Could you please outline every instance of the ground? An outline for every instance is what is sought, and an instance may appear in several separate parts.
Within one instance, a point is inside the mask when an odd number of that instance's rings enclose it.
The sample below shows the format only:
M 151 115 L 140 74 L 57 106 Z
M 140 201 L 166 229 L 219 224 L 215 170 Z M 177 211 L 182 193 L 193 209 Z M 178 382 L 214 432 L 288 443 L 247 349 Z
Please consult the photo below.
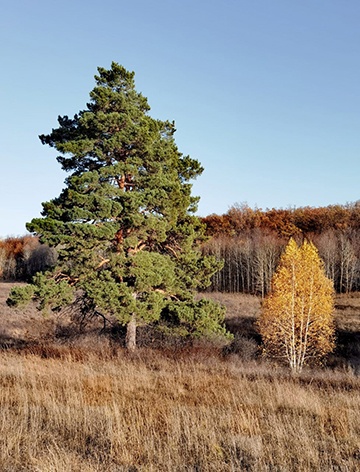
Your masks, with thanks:
M 48 313 L 40 312 L 33 304 L 23 307 L 15 308 L 11 308 L 6 304 L 6 300 L 12 287 L 23 284 L 15 282 L 0 282 L 0 315 L 1 319 L 0 330 L 0 346 L 5 347 L 20 347 L 28 343 L 32 343 L 56 336 L 60 329 L 64 326 L 69 323 L 69 318 L 62 315 L 57 316 L 50 312 Z
M 0 335 L 0 471 L 37 472 L 42 471 L 71 472 L 166 472 L 170 470 L 178 472 L 230 472 L 244 470 L 251 472 L 297 471 L 310 472 L 316 470 L 350 472 L 360 471 L 360 412 L 359 408 L 360 378 L 348 362 L 350 355 L 359 357 L 360 294 L 337 297 L 336 316 L 340 348 L 334 357 L 332 368 L 306 369 L 298 376 L 292 376 L 287 369 L 259 356 L 259 340 L 254 324 L 261 307 L 261 299 L 247 295 L 211 293 L 206 295 L 227 305 L 227 326 L 234 334 L 234 341 L 227 351 L 216 346 L 196 345 L 178 349 L 151 344 L 154 333 L 149 328 L 136 354 L 121 348 L 121 332 L 116 338 L 110 330 L 100 337 L 101 323 L 87 328 L 83 333 L 77 333 L 66 315 L 42 314 L 35 307 L 13 310 L 6 306 L 6 299 L 12 284 L 0 285 L 0 314 L 2 318 Z
M 20 283 L 1 282 L 0 287 L 0 314 L 1 318 L 0 333 L 0 346 L 7 348 L 12 347 L 21 347 L 31 344 L 42 343 L 49 339 L 66 339 L 67 335 L 71 336 L 79 334 L 77 327 L 71 320 L 69 314 L 40 313 L 33 304 L 26 307 L 13 309 L 6 305 L 6 300 L 12 287 Z M 234 335 L 234 341 L 229 348 L 232 352 L 247 360 L 256 358 L 260 351 L 259 346 L 260 340 L 255 323 L 261 309 L 261 298 L 245 294 L 209 292 L 201 295 L 217 301 L 226 306 L 226 323 L 228 328 Z M 329 361 L 330 365 L 343 367 L 348 365 L 358 373 L 360 373 L 360 293 L 353 293 L 348 295 L 337 295 L 335 306 L 335 317 L 337 329 L 337 349 Z M 144 346 L 157 347 L 165 340 L 153 331 L 139 329 L 139 343 Z M 103 326 L 101 320 L 94 320 L 88 327 L 88 331 L 100 332 Z M 121 332 L 117 334 L 117 339 L 121 342 L 122 336 Z

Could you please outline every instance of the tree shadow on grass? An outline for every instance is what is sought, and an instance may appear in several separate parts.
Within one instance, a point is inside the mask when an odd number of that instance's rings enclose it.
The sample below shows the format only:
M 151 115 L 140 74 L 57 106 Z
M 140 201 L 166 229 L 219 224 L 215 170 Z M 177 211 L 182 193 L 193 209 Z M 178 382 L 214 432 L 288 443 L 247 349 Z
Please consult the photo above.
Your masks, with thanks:
M 239 316 L 226 320 L 226 329 L 234 336 L 233 340 L 224 350 L 224 354 L 227 355 L 235 354 L 244 360 L 252 360 L 258 358 L 261 352 L 261 340 L 256 323 L 256 318 L 247 316 Z
M 344 367 L 349 367 L 353 370 L 356 375 L 360 375 L 360 331 L 352 331 L 344 329 L 338 329 L 336 335 L 336 348 L 333 355 L 340 365 Z

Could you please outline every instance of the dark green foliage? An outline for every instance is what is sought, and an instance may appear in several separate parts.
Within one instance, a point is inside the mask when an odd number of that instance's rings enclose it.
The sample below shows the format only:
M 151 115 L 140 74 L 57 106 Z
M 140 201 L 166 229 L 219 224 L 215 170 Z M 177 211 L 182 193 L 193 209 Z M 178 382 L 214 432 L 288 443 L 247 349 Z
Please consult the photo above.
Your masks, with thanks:
M 157 320 L 175 307 L 179 317 L 197 333 L 223 332 L 222 324 L 223 314 L 220 308 L 207 301 L 194 302 L 194 292 L 209 285 L 211 277 L 221 266 L 213 257 L 203 257 L 198 245 L 204 240 L 203 226 L 194 214 L 198 198 L 192 197 L 189 181 L 202 173 L 199 162 L 179 152 L 174 140 L 175 127 L 174 123 L 152 119 L 148 114 L 150 108 L 145 97 L 136 91 L 134 85 L 134 73 L 127 71 L 121 66 L 113 62 L 110 70 L 99 68 L 95 87 L 90 94 L 90 103 L 72 119 L 66 116 L 58 118 L 59 126 L 48 135 L 40 136 L 41 141 L 60 152 L 58 160 L 64 170 L 71 172 L 66 181 L 67 186 L 57 198 L 43 204 L 42 218 L 33 219 L 27 226 L 29 231 L 40 236 L 41 241 L 58 250 L 58 262 L 53 271 L 34 279 L 35 286 L 34 297 L 39 300 L 42 307 L 49 304 L 57 307 L 70 303 L 70 291 L 85 300 L 87 309 L 99 312 L 104 316 L 112 316 L 125 325 L 131 320 L 148 323 Z M 10 296 L 13 303 L 20 297 L 18 291 Z
M 171 321 L 173 325 L 181 327 L 182 333 L 184 335 L 191 335 L 197 337 L 201 336 L 212 337 L 220 336 L 231 337 L 226 331 L 225 327 L 219 324 L 219 315 L 225 316 L 225 309 L 215 302 L 208 299 L 202 299 L 198 301 L 180 302 L 174 302 L 168 305 L 166 316 Z
M 17 286 L 12 288 L 11 292 L 11 296 L 6 301 L 9 306 L 21 306 L 26 304 L 30 302 L 34 295 L 35 289 L 36 288 L 32 285 L 28 285 L 24 286 Z

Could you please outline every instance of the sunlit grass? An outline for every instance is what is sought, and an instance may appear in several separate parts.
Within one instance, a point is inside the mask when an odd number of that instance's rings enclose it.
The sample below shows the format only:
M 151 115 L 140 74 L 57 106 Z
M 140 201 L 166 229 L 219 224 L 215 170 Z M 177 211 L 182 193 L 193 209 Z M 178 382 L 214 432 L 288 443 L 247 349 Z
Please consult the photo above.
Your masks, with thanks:
M 305 372 L 301 377 L 292 378 L 286 371 L 268 364 L 244 363 L 234 357 L 226 360 L 210 349 L 172 353 L 144 350 L 131 357 L 121 349 L 115 350 L 106 343 L 93 348 L 47 346 L 28 353 L 1 352 L 0 358 L 0 470 L 9 471 L 231 471 L 247 470 L 262 471 L 358 470 L 360 458 L 360 415 L 359 404 L 360 380 L 350 372 Z

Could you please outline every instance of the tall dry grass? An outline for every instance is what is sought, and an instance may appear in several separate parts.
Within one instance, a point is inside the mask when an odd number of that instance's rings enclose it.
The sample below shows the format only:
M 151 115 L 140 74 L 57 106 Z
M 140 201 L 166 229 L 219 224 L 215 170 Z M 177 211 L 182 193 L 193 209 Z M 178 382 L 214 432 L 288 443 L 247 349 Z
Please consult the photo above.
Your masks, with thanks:
M 241 363 L 237 357 L 222 358 L 217 351 L 204 350 L 170 353 L 142 350 L 132 357 L 107 343 L 99 345 L 90 339 L 92 345 L 72 347 L 49 345 L 20 352 L 1 352 L 0 360 L 0 471 L 25 471 L 57 472 L 68 471 L 167 471 L 339 471 L 348 472 L 360 470 L 360 412 L 359 405 L 360 379 L 349 372 L 307 372 L 293 379 L 283 370 L 267 364 Z

